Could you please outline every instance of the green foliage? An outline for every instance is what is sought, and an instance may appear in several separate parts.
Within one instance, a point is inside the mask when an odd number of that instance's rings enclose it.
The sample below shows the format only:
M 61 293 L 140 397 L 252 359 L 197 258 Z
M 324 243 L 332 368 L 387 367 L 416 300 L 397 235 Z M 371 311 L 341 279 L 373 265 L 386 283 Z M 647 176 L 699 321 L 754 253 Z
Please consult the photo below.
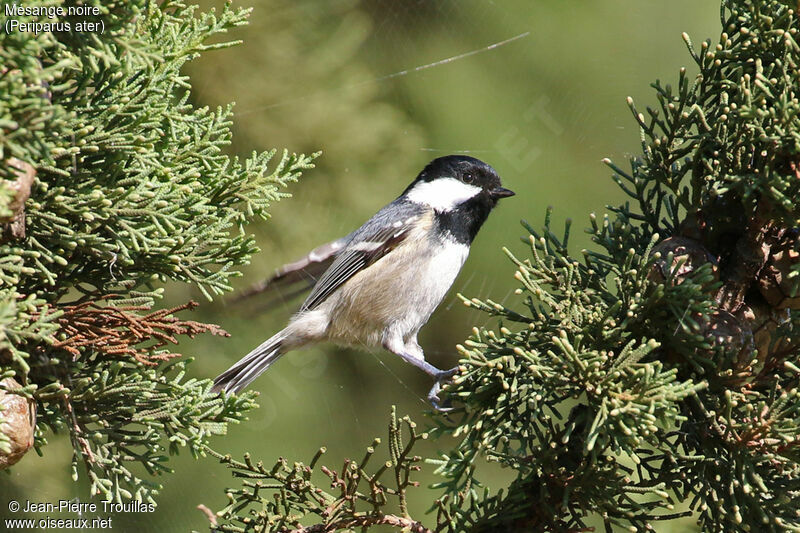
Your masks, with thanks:
M 388 432 L 389 459 L 376 467 L 374 456 L 381 439 L 376 438 L 360 461 L 345 460 L 339 472 L 317 464 L 326 450 L 321 448 L 307 466 L 302 463 L 289 464 L 285 459 L 279 459 L 272 468 L 265 468 L 262 463 L 253 463 L 248 454 L 241 463 L 228 456 L 214 454 L 233 471 L 234 477 L 243 478 L 243 488 L 231 490 L 228 494 L 230 504 L 218 514 L 229 521 L 211 530 L 225 532 L 274 530 L 283 531 L 303 527 L 302 522 L 310 516 L 330 530 L 365 528 L 377 525 L 390 525 L 416 531 L 422 526 L 408 517 L 406 498 L 407 488 L 419 485 L 410 478 L 419 468 L 420 457 L 410 454 L 418 440 L 427 438 L 427 433 L 417 434 L 415 423 L 406 416 L 399 420 L 393 408 Z M 322 472 L 333 491 L 329 492 L 322 488 L 314 478 L 317 470 Z M 386 512 L 394 504 L 400 509 L 400 515 L 393 515 Z M 409 433 L 408 442 L 404 443 L 403 424 Z
M 73 476 L 86 469 L 93 494 L 118 502 L 130 498 L 152 501 L 160 486 L 148 478 L 168 471 L 167 458 L 183 447 L 200 456 L 212 435 L 224 434 L 227 424 L 240 421 L 253 405 L 252 396 L 223 399 L 207 395 L 211 382 L 184 378 L 185 361 L 159 362 L 179 356 L 163 348 L 181 335 L 222 331 L 210 325 L 181 321 L 169 312 L 144 314 L 163 293 L 163 281 L 189 282 L 209 298 L 230 289 L 230 280 L 257 249 L 243 226 L 254 217 L 267 218 L 270 204 L 287 195 L 280 190 L 311 165 L 312 157 L 284 152 L 274 161 L 276 152 L 255 153 L 244 161 L 225 153 L 231 141 L 232 107 L 213 109 L 192 104 L 190 79 L 181 72 L 187 62 L 208 51 L 236 44 L 214 38 L 246 22 L 249 10 L 226 5 L 219 11 L 202 12 L 176 1 L 94 2 L 81 3 L 100 7 L 105 33 L 0 33 L 0 183 L 0 216 L 7 222 L 15 195 L 8 191 L 18 175 L 8 162 L 12 156 L 35 167 L 36 179 L 24 208 L 26 237 L 0 239 L 0 360 L 3 377 L 13 375 L 24 387 L 16 392 L 36 399 L 38 406 L 36 447 L 43 448 L 48 430 L 68 432 L 73 444 Z M 55 3 L 27 2 L 29 6 Z
M 157 368 L 116 361 L 107 362 L 100 377 L 87 377 L 86 370 L 97 370 L 97 366 L 78 361 L 76 378 L 70 378 L 71 388 L 67 397 L 55 384 L 39 389 L 34 396 L 44 404 L 46 421 L 56 420 L 53 429 L 65 428 L 69 431 L 75 453 L 72 465 L 72 478 L 78 480 L 82 464 L 90 483 L 90 493 L 111 501 L 139 500 L 152 501 L 160 486 L 144 476 L 158 476 L 171 471 L 167 463 L 169 457 L 186 447 L 195 458 L 203 455 L 210 437 L 225 434 L 227 423 L 240 421 L 242 414 L 255 407 L 251 395 L 235 399 L 209 398 L 210 381 L 185 378 L 185 361 L 176 361 Z M 72 415 L 73 419 L 64 421 L 64 411 Z
M 31 248 L 25 257 L 35 264 L 38 286 L 54 286 L 56 279 L 68 281 L 63 287 L 87 285 L 107 289 L 115 278 L 136 281 L 132 288 L 170 279 L 195 283 L 209 298 L 230 288 L 228 282 L 234 268 L 244 263 L 255 248 L 252 240 L 240 229 L 246 218 L 256 215 L 265 218 L 269 202 L 280 198 L 279 187 L 294 179 L 300 170 L 308 167 L 308 158 L 284 155 L 272 172 L 266 168 L 274 152 L 253 155 L 245 162 L 226 156 L 222 149 L 230 144 L 231 108 L 196 108 L 189 102 L 188 79 L 179 73 L 182 66 L 201 52 L 235 43 L 202 44 L 213 36 L 243 23 L 247 11 L 226 8 L 217 16 L 211 12 L 195 18 L 193 9 L 169 1 L 158 10 L 146 2 L 139 5 L 127 3 L 121 19 L 112 18 L 113 10 L 105 16 L 110 22 L 119 21 L 119 33 L 135 36 L 130 54 L 122 54 L 113 41 L 85 51 L 77 42 L 64 47 L 64 54 L 83 68 L 51 89 L 53 106 L 72 110 L 43 164 L 49 178 L 31 204 Z M 107 67 L 95 76 L 97 56 Z M 136 16 L 147 7 L 147 16 Z
M 459 373 L 445 391 L 457 407 L 451 414 L 435 416 L 430 434 L 450 449 L 434 459 L 442 497 L 433 504 L 437 517 L 415 531 L 584 531 L 602 522 L 607 531 L 657 529 L 655 522 L 692 516 L 704 531 L 800 531 L 798 440 L 800 429 L 800 325 L 796 281 L 800 267 L 797 233 L 800 155 L 797 88 L 800 84 L 800 51 L 795 4 L 776 0 L 722 1 L 720 44 L 705 41 L 698 50 L 684 37 L 699 71 L 694 79 L 682 68 L 676 87 L 654 83 L 659 107 L 642 114 L 628 101 L 641 130 L 643 152 L 627 173 L 609 161 L 618 184 L 633 200 L 601 218 L 591 216 L 589 232 L 596 247 L 575 258 L 568 249 L 569 222 L 562 238 L 553 233 L 548 212 L 542 233 L 528 226 L 529 258 L 506 252 L 517 267 L 518 299 L 507 304 L 464 298 L 465 304 L 502 319 L 498 329 L 477 328 L 462 347 Z M 316 503 L 294 498 L 291 509 L 269 508 L 281 519 L 259 523 L 271 531 L 318 531 L 355 530 L 355 524 L 330 522 Z M 240 511 L 246 505 L 265 508 L 274 500 L 235 489 L 223 516 L 247 531 L 252 525 Z M 495 493 L 480 483 L 485 462 L 499 463 L 514 475 L 509 486 Z M 270 477 L 279 500 L 297 494 L 295 480 L 308 471 L 299 466 L 292 476 Z M 351 496 L 345 493 L 324 504 L 329 508 L 345 506 Z M 239 465 L 239 472 L 262 473 L 257 467 Z
M 555 530 L 585 527 L 583 516 L 599 512 L 609 524 L 631 523 L 642 528 L 648 519 L 672 517 L 673 502 L 667 499 L 666 481 L 648 476 L 636 476 L 628 465 L 662 461 L 671 450 L 659 449 L 673 429 L 688 419 L 682 410 L 685 400 L 707 387 L 707 382 L 682 378 L 680 369 L 662 360 L 681 315 L 667 321 L 670 306 L 683 310 L 683 302 L 702 301 L 703 273 L 678 285 L 652 283 L 650 274 L 656 256 L 650 253 L 657 234 L 637 252 L 635 245 L 646 243 L 628 223 L 593 225 L 592 231 L 606 253 L 585 252 L 581 263 L 567 255 L 568 228 L 561 240 L 550 231 L 549 214 L 541 237 L 528 226 L 532 259 L 520 260 L 507 252 L 519 269 L 515 276 L 523 285 L 517 292 L 524 297 L 525 314 L 494 302 L 464 299 L 466 304 L 501 317 L 506 324 L 498 332 L 480 329 L 459 349 L 465 359 L 449 394 L 464 406 L 464 413 L 455 423 L 442 420 L 436 433 L 455 436 L 459 442 L 439 463 L 438 472 L 448 479 L 440 485 L 452 500 L 477 499 L 482 503 L 454 510 L 452 524 L 455 529 L 488 530 L 500 524 L 512 530 Z M 505 494 L 488 498 L 468 489 L 478 485 L 475 466 L 479 457 L 516 470 L 517 479 Z M 510 328 L 514 322 L 526 325 L 515 333 Z
M 630 98 L 628 102 L 642 132 L 643 157 L 633 162 L 631 175 L 617 169 L 617 182 L 638 204 L 644 221 L 656 231 L 663 225 L 671 234 L 677 229 L 681 213 L 691 213 L 719 198 L 735 198 L 738 205 L 752 209 L 757 201 L 767 201 L 774 210 L 773 215 L 795 224 L 800 218 L 800 208 L 795 200 L 800 192 L 798 181 L 785 179 L 796 172 L 797 153 L 800 148 L 799 81 L 796 5 L 789 2 L 731 2 L 723 2 L 722 23 L 723 31 L 717 44 L 708 39 L 696 50 L 688 35 L 682 35 L 700 72 L 692 81 L 686 69 L 681 69 L 677 89 L 657 81 L 653 84 L 659 104 L 657 109 L 647 108 L 647 115 L 638 112 Z

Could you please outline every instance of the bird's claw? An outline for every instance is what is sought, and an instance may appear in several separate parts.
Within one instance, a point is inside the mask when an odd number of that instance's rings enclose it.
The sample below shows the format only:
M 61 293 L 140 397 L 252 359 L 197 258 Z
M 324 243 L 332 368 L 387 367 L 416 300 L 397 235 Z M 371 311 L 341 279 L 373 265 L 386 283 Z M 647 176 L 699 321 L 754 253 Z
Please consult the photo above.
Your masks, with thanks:
M 439 399 L 439 394 L 442 384 L 446 382 L 458 373 L 458 367 L 453 368 L 448 370 L 442 371 L 435 375 L 435 382 L 428 394 L 427 398 L 436 411 L 444 413 L 452 411 L 454 409 L 451 405 L 450 399 L 448 398 L 443 402 Z

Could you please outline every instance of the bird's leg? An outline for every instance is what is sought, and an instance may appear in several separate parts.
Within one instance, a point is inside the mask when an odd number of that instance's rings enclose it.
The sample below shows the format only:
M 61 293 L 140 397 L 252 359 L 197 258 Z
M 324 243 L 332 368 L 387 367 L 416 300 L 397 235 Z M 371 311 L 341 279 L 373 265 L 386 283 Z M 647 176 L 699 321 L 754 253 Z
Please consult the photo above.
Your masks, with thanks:
M 449 398 L 442 404 L 439 395 L 442 384 L 446 382 L 458 372 L 458 367 L 455 367 L 448 370 L 440 370 L 438 374 L 435 377 L 436 381 L 434 383 L 427 396 L 427 399 L 436 410 L 442 412 L 447 412 L 452 410 L 451 403 Z
M 441 389 L 441 385 L 454 376 L 458 371 L 458 366 L 447 370 L 442 370 L 429 363 L 425 360 L 422 350 L 414 340 L 406 344 L 402 344 L 394 342 L 384 342 L 384 348 L 400 357 L 407 362 L 415 366 L 434 378 L 435 381 L 426 398 L 436 410 L 444 412 L 452 410 L 447 401 L 443 405 L 438 395 Z
M 404 350 L 392 351 L 404 360 L 420 369 L 432 377 L 437 378 L 441 373 L 446 372 L 441 370 L 429 363 L 423 358 L 414 355 Z

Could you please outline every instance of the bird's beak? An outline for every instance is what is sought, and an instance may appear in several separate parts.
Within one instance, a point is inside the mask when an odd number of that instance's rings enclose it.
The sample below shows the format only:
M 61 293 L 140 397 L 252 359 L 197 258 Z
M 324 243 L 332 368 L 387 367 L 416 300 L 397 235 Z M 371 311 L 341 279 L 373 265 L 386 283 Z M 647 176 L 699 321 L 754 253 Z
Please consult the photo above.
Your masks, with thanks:
M 504 198 L 510 197 L 515 195 L 514 191 L 501 187 L 497 187 L 490 191 L 490 195 L 493 199 L 498 200 Z

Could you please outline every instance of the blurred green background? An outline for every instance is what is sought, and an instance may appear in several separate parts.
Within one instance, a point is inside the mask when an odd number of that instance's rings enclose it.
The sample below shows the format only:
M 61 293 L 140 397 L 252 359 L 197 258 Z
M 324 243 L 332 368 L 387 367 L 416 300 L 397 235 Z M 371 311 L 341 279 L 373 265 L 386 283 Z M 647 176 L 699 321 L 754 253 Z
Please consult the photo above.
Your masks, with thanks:
M 348 233 L 402 191 L 429 159 L 464 151 L 493 165 L 517 196 L 502 203 L 484 227 L 456 284 L 419 339 L 430 361 L 444 369 L 456 363 L 455 345 L 468 336 L 472 326 L 494 322 L 460 304 L 455 293 L 513 303 L 513 267 L 500 250 L 503 245 L 523 254 L 521 218 L 540 228 L 547 205 L 553 205 L 558 228 L 566 217 L 573 217 L 572 251 L 586 247 L 587 214 L 624 201 L 600 159 L 610 157 L 619 163 L 639 150 L 639 135 L 624 99 L 631 95 L 641 107 L 656 100 L 649 84 L 656 79 L 676 80 L 678 67 L 691 65 L 680 34 L 686 30 L 697 42 L 719 34 L 718 3 L 682 0 L 666 3 L 635 0 L 559 1 L 503 0 L 368 0 L 237 1 L 255 7 L 249 23 L 231 36 L 245 40 L 242 46 L 208 53 L 188 67 L 195 102 L 206 106 L 236 102 L 233 152 L 241 154 L 272 147 L 297 152 L 323 151 L 315 168 L 289 189 L 294 196 L 274 206 L 272 221 L 254 226 L 262 249 L 237 286 L 242 289 L 315 246 Z M 395 357 L 323 346 L 286 356 L 254 384 L 262 407 L 213 445 L 237 457 L 246 451 L 270 464 L 279 456 L 307 462 L 320 445 L 327 445 L 329 464 L 338 467 L 344 457 L 360 456 L 375 436 L 384 437 L 391 404 L 424 425 L 429 378 Z M 200 502 L 215 510 L 225 505 L 224 487 L 234 484 L 227 471 L 213 459 L 175 458 L 175 474 L 160 480 L 165 484 L 156 513 L 115 516 L 114 531 L 164 532 L 206 529 L 206 520 L 196 507 Z M 213 377 L 279 328 L 300 303 L 298 298 L 263 312 L 263 300 L 237 306 L 223 301 L 205 302 L 192 318 L 220 324 L 233 335 L 228 339 L 208 336 L 181 344 L 181 351 L 197 358 L 190 371 L 198 377 Z M 43 458 L 27 456 L 3 482 L 0 491 L 42 502 L 76 497 L 86 502 L 86 486 L 70 480 L 68 439 L 55 435 Z M 411 495 L 411 514 L 422 519 L 436 494 L 423 486 Z M 166 304 L 203 299 L 194 289 L 172 285 Z M 484 479 L 493 489 L 504 486 L 504 472 L 486 467 Z M 685 522 L 658 531 L 691 531 L 692 523 Z M 436 479 L 429 465 L 420 477 L 424 485 Z M 429 443 L 428 454 L 450 446 L 444 441 Z M 424 66 L 470 52 L 478 52 L 431 67 Z M 503 47 L 486 47 L 526 33 Z

